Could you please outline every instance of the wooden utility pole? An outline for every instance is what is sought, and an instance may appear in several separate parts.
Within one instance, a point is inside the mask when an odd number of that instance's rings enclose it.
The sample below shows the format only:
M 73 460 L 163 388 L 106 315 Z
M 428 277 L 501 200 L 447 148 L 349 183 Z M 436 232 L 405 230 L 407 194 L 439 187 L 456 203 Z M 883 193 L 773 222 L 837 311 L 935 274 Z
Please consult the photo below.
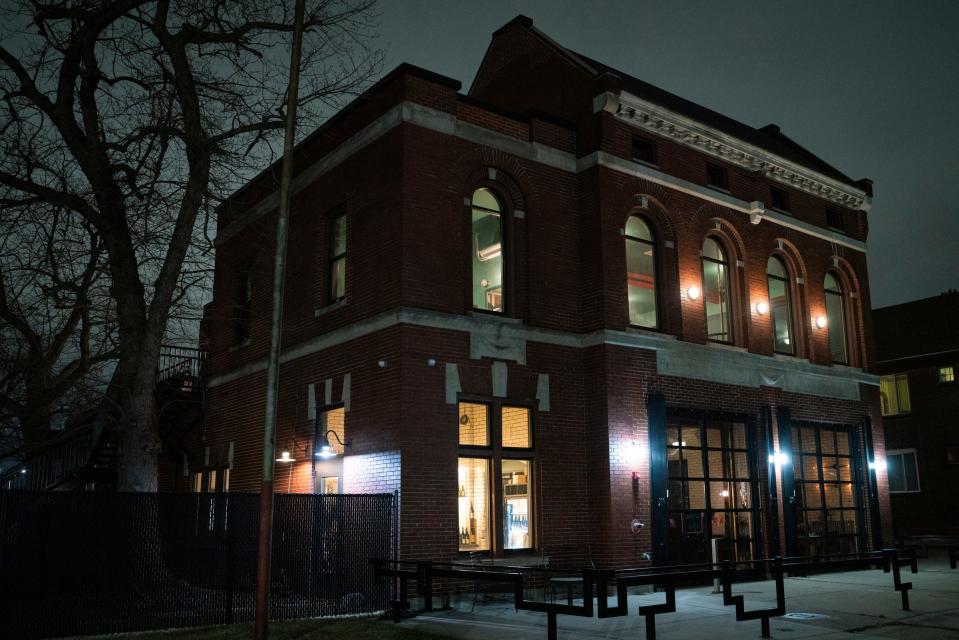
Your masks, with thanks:
M 275 449 L 275 433 L 279 379 L 279 363 L 281 347 L 285 273 L 289 226 L 290 192 L 292 175 L 300 60 L 304 13 L 304 0 L 296 0 L 287 105 L 287 114 L 280 191 L 280 200 L 277 220 L 273 280 L 273 295 L 271 325 L 271 340 L 268 365 L 263 450 L 263 471 L 259 504 L 259 523 L 255 621 L 254 640 L 266 640 L 268 635 L 270 593 L 273 509 L 273 484 Z

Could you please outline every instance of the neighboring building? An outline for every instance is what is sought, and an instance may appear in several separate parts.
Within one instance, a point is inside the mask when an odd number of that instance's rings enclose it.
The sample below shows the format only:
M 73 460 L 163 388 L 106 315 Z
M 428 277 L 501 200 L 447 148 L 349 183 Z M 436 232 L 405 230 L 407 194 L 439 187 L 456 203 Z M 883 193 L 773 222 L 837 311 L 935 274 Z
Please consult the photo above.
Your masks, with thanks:
M 890 528 L 885 475 L 870 474 L 866 462 L 884 455 L 870 321 L 865 245 L 871 183 L 851 180 L 770 126 L 756 130 L 565 49 L 519 17 L 497 31 L 467 96 L 458 82 L 408 65 L 400 66 L 297 147 L 280 379 L 277 490 L 300 492 L 400 492 L 401 552 L 405 558 L 446 558 L 462 553 L 589 556 L 599 564 L 637 564 L 650 551 L 657 562 L 705 561 L 714 537 L 724 558 L 843 551 L 886 545 Z M 214 296 L 206 311 L 211 373 L 206 423 L 188 456 L 168 460 L 168 487 L 254 491 L 259 487 L 278 165 L 235 194 L 219 215 Z M 318 457 L 328 431 L 335 456 Z
M 959 366 L 959 292 L 951 291 L 938 296 L 874 310 L 877 364 L 881 377 L 881 398 L 886 442 L 890 497 L 895 535 L 901 537 L 924 535 L 959 535 L 959 503 L 956 499 L 956 487 L 959 482 Z

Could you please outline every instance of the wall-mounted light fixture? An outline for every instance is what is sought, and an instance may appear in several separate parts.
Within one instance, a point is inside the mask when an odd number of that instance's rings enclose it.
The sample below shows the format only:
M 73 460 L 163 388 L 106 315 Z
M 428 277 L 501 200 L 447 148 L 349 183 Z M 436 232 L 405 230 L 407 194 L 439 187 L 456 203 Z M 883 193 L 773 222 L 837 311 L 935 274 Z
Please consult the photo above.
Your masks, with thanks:
M 345 447 L 346 443 L 340 439 L 337 433 L 333 430 L 327 430 L 323 437 L 321 444 L 314 456 L 327 459 L 337 456 L 332 447 L 328 438 L 329 434 L 333 434 L 334 437 L 341 446 Z
M 790 460 L 789 456 L 785 452 L 777 451 L 767 457 L 770 464 L 784 465 L 788 464 Z
M 885 471 L 887 468 L 887 464 L 885 460 L 880 460 L 875 460 L 867 462 L 869 469 L 877 472 L 881 471 Z
M 701 294 L 701 290 L 697 286 L 693 285 L 688 287 L 686 291 L 687 297 L 691 300 L 695 301 L 699 298 Z
M 292 458 L 290 452 L 287 450 L 283 450 L 280 457 L 276 459 L 277 462 L 288 463 L 295 462 L 295 458 Z
M 757 314 L 762 316 L 766 315 L 769 311 L 769 305 L 767 301 L 763 300 L 756 303 L 755 308 Z
M 815 318 L 814 322 L 816 327 L 820 329 L 825 328 L 827 324 L 827 320 L 825 316 L 820 315 Z

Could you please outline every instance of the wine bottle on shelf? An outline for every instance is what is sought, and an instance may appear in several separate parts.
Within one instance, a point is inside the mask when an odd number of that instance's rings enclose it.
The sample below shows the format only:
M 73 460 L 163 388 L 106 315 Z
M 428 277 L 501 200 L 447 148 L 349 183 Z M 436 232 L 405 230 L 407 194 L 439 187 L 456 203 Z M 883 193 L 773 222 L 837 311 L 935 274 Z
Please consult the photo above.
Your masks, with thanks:
M 472 500 L 470 506 L 469 519 L 469 523 L 468 542 L 472 544 L 477 544 L 476 521 L 474 507 Z

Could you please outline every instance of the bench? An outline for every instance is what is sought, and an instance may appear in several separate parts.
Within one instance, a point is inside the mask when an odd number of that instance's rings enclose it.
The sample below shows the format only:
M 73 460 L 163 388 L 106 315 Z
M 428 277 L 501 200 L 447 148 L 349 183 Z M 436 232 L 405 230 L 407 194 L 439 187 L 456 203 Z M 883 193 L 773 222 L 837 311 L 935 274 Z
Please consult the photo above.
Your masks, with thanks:
M 928 557 L 928 552 L 929 548 L 941 548 L 947 550 L 951 568 L 956 568 L 959 557 L 959 536 L 955 535 L 908 535 L 898 537 L 897 547 L 904 549 L 911 549 L 920 557 Z

